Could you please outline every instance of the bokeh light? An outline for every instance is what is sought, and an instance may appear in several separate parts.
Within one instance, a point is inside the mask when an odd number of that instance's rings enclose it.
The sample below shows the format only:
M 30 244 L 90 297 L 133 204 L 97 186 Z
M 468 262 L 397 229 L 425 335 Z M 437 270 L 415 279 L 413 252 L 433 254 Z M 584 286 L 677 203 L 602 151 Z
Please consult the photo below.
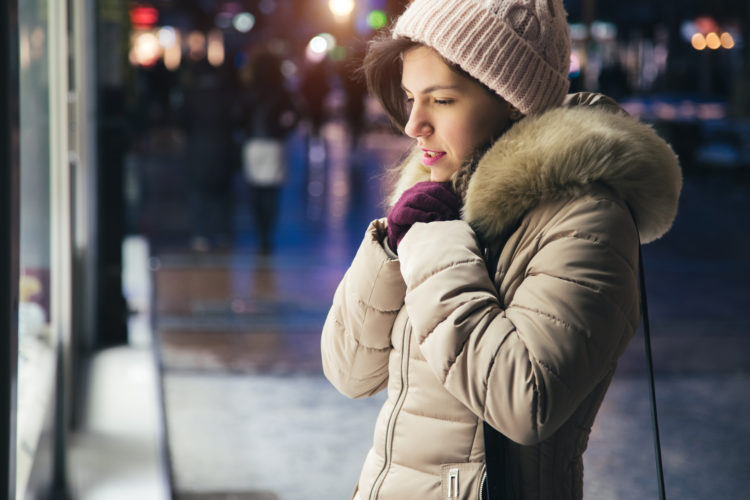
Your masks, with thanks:
M 694 49 L 699 50 L 704 50 L 707 45 L 705 37 L 700 33 L 695 33 L 691 39 L 691 43 Z
M 174 71 L 178 69 L 181 63 L 182 55 L 182 49 L 180 41 L 181 41 L 179 33 L 175 33 L 175 39 L 173 44 L 165 48 L 163 57 L 164 61 L 165 67 L 171 71 Z
M 315 53 L 324 54 L 331 50 L 336 45 L 336 41 L 332 34 L 327 33 L 323 33 L 314 37 L 310 40 L 309 45 L 310 49 Z
M 177 39 L 176 31 L 173 27 L 165 26 L 160 28 L 158 32 L 158 36 L 159 42 L 164 49 L 167 49 L 171 47 L 175 44 Z
M 242 52 L 240 52 L 234 55 L 234 66 L 237 68 L 241 68 L 245 66 L 249 63 L 249 57 L 246 53 Z
M 347 52 L 345 47 L 338 45 L 334 46 L 329 52 L 329 56 L 332 60 L 337 62 L 344 61 L 346 58 Z
M 242 12 L 234 16 L 232 24 L 236 30 L 242 33 L 246 33 L 250 31 L 254 27 L 255 23 L 255 17 L 250 13 L 246 12 Z
M 309 45 L 310 50 L 314 53 L 319 54 L 324 54 L 327 50 L 327 44 L 325 39 L 321 36 L 317 36 L 310 40 Z
M 322 33 L 312 38 L 308 44 L 306 51 L 306 56 L 308 60 L 314 63 L 321 62 L 336 45 L 336 40 L 330 33 Z
M 331 11 L 337 18 L 341 18 L 345 19 L 351 14 L 354 8 L 354 0 L 329 0 L 329 7 Z
M 135 35 L 135 38 L 130 56 L 131 62 L 146 67 L 151 66 L 156 63 L 157 59 L 161 56 L 161 46 L 158 38 L 153 32 L 144 32 Z
M 373 10 L 368 14 L 367 18 L 367 22 L 368 26 L 375 30 L 383 28 L 387 23 L 387 16 L 385 12 L 381 10 Z
M 706 44 L 709 49 L 715 50 L 721 47 L 721 42 L 719 37 L 716 32 L 712 32 L 707 34 L 705 38 L 706 40 Z
M 191 59 L 196 61 L 202 59 L 205 55 L 206 47 L 206 43 L 205 36 L 202 32 L 198 31 L 192 31 L 188 36 L 187 42 L 188 46 L 189 55 Z
M 722 33 L 722 34 L 720 38 L 721 46 L 726 49 L 731 49 L 735 46 L 735 42 L 731 34 L 727 32 Z
M 208 61 L 212 66 L 216 67 L 220 66 L 224 63 L 225 55 L 224 42 L 222 32 L 217 29 L 209 31 L 207 47 L 207 57 Z
M 287 59 L 282 62 L 281 67 L 281 71 L 285 78 L 290 79 L 294 77 L 298 74 L 298 69 L 296 64 L 291 60 Z
M 576 77 L 580 75 L 581 71 L 581 61 L 579 55 L 575 52 L 571 52 L 570 59 L 569 76 Z
M 157 23 L 159 16 L 157 9 L 151 6 L 143 5 L 132 7 L 129 13 L 132 24 L 137 27 L 145 28 L 152 27 Z

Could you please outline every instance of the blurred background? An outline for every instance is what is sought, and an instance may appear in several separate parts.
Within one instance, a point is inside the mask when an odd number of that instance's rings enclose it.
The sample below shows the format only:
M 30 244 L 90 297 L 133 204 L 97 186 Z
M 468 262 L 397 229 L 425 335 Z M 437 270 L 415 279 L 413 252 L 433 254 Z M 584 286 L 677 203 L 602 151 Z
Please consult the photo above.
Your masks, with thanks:
M 132 499 L 249 500 L 350 499 L 384 394 L 354 402 L 337 393 L 322 376 L 318 337 L 334 291 L 355 252 L 370 220 L 383 216 L 388 168 L 396 165 L 411 142 L 398 134 L 367 92 L 357 71 L 369 39 L 404 9 L 406 0 L 6 0 L 0 8 L 0 153 L 2 157 L 0 245 L 0 320 L 5 334 L 0 342 L 0 496 L 18 499 Z M 682 499 L 750 499 L 745 482 L 750 466 L 750 318 L 750 235 L 750 3 L 744 0 L 566 0 L 573 44 L 570 69 L 571 90 L 605 92 L 663 136 L 680 156 L 685 182 L 674 230 L 644 250 L 649 297 L 667 496 Z M 656 498 L 657 486 L 643 345 L 640 332 L 629 346 L 597 420 L 585 458 L 585 497 L 599 499 Z

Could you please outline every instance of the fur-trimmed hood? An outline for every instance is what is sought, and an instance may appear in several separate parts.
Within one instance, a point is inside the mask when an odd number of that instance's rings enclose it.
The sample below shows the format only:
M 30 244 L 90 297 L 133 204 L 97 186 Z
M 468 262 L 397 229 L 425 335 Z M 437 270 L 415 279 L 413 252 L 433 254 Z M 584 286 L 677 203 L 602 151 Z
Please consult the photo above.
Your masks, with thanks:
M 676 215 L 682 182 L 681 172 L 677 158 L 670 146 L 655 133 L 652 128 L 625 114 L 594 100 L 568 99 L 577 106 L 556 108 L 536 116 L 526 117 L 505 133 L 481 158 L 469 182 L 464 199 L 463 218 L 485 238 L 492 239 L 514 226 L 527 211 L 543 202 L 581 195 L 594 183 L 605 184 L 629 205 L 634 214 L 642 243 L 647 243 L 659 238 L 669 230 Z M 429 169 L 421 164 L 419 151 L 415 151 L 404 162 L 390 202 L 395 202 L 403 191 L 418 182 L 429 179 Z

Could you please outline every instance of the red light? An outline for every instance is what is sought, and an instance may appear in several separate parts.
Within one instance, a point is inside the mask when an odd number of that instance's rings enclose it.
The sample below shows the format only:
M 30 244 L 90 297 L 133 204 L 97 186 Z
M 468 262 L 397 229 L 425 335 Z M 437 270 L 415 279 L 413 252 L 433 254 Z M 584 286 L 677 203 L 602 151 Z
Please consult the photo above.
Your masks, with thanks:
M 157 22 L 159 15 L 156 8 L 149 6 L 135 6 L 130 11 L 130 17 L 133 25 L 139 27 L 153 27 Z
M 697 31 L 705 35 L 712 32 L 719 32 L 719 27 L 716 21 L 711 17 L 707 16 L 697 17 L 694 23 Z

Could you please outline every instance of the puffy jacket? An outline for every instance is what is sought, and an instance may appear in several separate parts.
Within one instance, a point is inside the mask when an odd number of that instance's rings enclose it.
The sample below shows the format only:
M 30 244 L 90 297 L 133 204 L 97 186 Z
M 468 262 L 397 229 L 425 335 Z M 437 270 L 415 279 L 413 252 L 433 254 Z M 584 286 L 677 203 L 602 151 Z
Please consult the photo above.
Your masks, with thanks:
M 387 250 L 385 220 L 374 220 L 337 290 L 321 336 L 324 374 L 341 393 L 354 398 L 369 396 L 387 387 L 388 396 L 376 421 L 373 444 L 358 480 L 358 499 L 478 499 L 484 472 L 483 420 L 510 439 L 510 468 L 516 489 L 524 499 L 580 499 L 583 493 L 583 455 L 593 422 L 622 353 L 639 323 L 638 246 L 664 235 L 676 215 L 681 179 L 678 162 L 670 147 L 647 126 L 624 114 L 606 109 L 606 100 L 588 97 L 587 106 L 561 107 L 522 120 L 501 137 L 480 160 L 465 193 L 462 220 L 414 224 L 401 242 L 397 257 Z M 416 155 L 406 161 L 392 199 L 416 182 L 430 178 Z M 487 257 L 499 254 L 496 266 L 488 273 Z

